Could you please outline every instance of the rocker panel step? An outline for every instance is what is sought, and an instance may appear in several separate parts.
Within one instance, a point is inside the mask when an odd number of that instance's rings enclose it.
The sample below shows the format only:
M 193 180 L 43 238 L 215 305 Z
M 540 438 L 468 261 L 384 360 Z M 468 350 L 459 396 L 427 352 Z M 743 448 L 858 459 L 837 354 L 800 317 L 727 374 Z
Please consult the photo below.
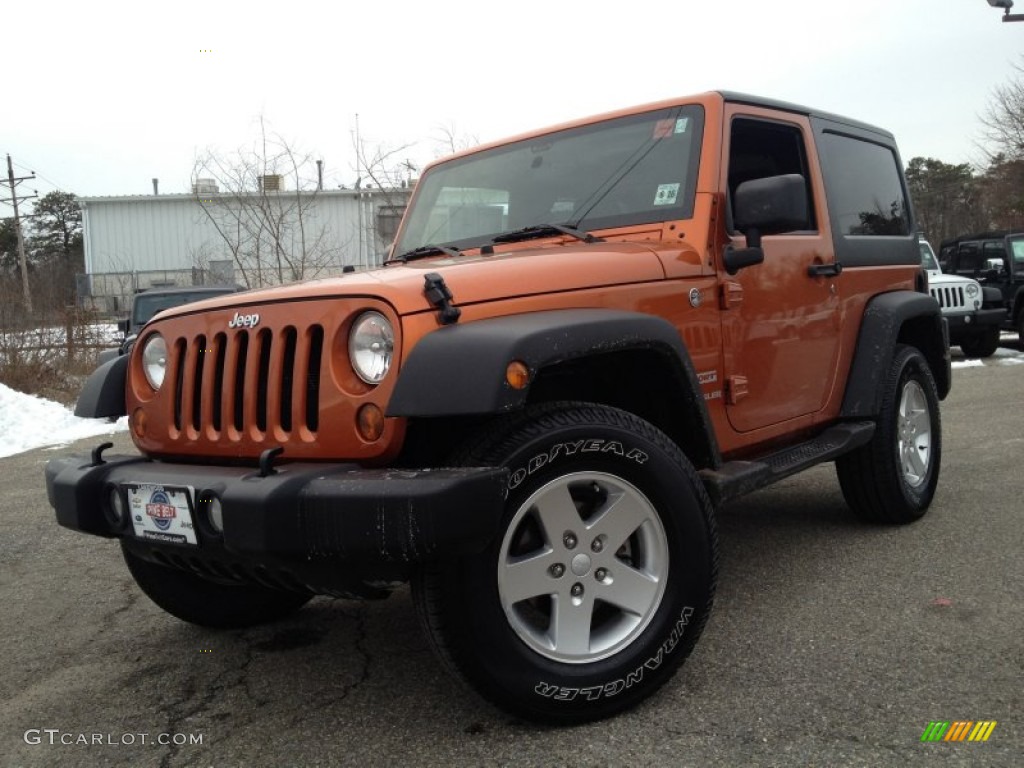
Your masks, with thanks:
M 867 443 L 875 432 L 875 423 L 871 421 L 841 423 L 830 427 L 812 439 L 768 455 L 757 461 L 729 461 L 716 470 L 704 469 L 699 471 L 702 481 L 716 506 L 734 498 L 750 493 L 817 464 L 832 460 Z

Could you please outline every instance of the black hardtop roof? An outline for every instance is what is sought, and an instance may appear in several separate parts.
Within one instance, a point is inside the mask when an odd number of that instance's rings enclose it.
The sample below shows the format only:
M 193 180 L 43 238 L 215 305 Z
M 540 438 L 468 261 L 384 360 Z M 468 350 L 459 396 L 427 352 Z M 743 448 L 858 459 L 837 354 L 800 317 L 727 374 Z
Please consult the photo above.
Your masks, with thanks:
M 176 286 L 155 286 L 144 289 L 135 294 L 136 296 L 158 294 L 183 293 L 194 293 L 205 292 L 221 294 L 242 291 L 246 289 L 240 285 L 225 284 L 221 285 Z
M 993 230 L 967 234 L 952 238 L 942 241 L 940 248 L 944 248 L 966 242 L 997 239 L 1001 240 L 1006 237 L 1012 235 L 1024 235 L 1023 231 L 1011 229 L 1005 229 L 1003 230 Z
M 792 103 L 738 92 L 721 90 L 717 92 L 728 102 L 768 108 L 783 111 L 814 117 L 872 132 L 891 140 L 895 140 L 892 133 L 880 127 L 850 118 Z

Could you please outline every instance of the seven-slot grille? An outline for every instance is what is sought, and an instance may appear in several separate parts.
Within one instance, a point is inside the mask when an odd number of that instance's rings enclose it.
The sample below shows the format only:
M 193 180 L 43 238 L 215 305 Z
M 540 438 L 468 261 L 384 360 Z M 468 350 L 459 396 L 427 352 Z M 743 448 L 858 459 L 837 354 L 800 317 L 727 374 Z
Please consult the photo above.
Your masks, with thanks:
M 962 285 L 954 286 L 934 286 L 929 289 L 932 296 L 939 304 L 942 309 L 960 309 L 966 307 L 966 302 Z
M 280 329 L 236 330 L 192 337 L 178 337 L 169 344 L 172 381 L 173 427 L 193 439 L 200 434 L 207 439 L 260 439 L 269 434 L 281 439 L 297 432 L 308 437 L 314 436 L 319 427 L 320 385 L 324 330 L 319 324 L 300 329 L 290 325 Z

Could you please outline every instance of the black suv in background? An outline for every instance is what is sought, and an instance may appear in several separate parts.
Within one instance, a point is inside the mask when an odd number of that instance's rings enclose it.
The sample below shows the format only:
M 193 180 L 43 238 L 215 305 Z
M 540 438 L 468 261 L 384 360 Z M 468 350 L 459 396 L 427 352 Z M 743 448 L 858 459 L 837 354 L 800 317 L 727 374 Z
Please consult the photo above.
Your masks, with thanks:
M 1022 344 L 1024 344 L 1024 232 L 1004 231 L 983 232 L 961 236 L 941 243 L 939 260 L 944 272 L 974 278 L 984 286 L 997 288 L 1001 293 L 1003 304 L 1007 311 L 1004 327 L 1018 332 Z
M 124 336 L 117 348 L 103 351 L 98 358 L 101 364 L 130 352 L 135 343 L 139 330 L 160 311 L 217 296 L 244 290 L 240 285 L 206 285 L 204 286 L 177 286 L 144 290 L 133 297 L 132 306 L 128 317 L 118 321 L 118 327 Z

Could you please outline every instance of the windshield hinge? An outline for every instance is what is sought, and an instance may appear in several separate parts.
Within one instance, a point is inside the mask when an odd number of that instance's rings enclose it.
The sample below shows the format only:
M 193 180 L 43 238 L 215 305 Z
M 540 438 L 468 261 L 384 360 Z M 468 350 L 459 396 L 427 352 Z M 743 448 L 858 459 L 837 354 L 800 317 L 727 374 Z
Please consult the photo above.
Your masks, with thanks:
M 428 302 L 439 310 L 439 321 L 445 325 L 457 322 L 461 314 L 461 310 L 451 304 L 453 297 L 442 276 L 437 273 L 427 273 L 425 277 L 425 295 Z

